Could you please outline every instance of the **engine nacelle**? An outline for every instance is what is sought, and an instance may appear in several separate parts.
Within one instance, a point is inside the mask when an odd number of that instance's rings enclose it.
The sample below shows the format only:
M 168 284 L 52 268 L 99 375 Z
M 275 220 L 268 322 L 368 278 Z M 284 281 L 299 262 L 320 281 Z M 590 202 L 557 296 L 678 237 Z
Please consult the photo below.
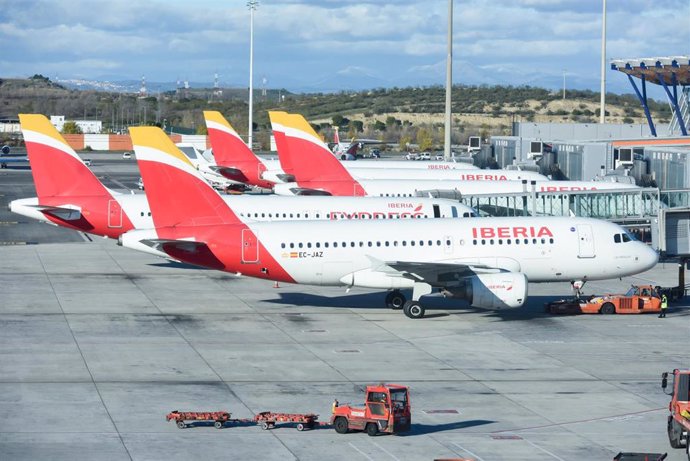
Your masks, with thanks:
M 497 309 L 506 308 L 513 308 L 522 306 L 526 300 L 528 292 L 528 282 L 526 276 L 522 273 L 507 272 L 492 274 L 482 274 L 466 278 L 461 286 L 442 290 L 442 294 L 447 297 L 466 299 L 472 306 L 476 307 Z

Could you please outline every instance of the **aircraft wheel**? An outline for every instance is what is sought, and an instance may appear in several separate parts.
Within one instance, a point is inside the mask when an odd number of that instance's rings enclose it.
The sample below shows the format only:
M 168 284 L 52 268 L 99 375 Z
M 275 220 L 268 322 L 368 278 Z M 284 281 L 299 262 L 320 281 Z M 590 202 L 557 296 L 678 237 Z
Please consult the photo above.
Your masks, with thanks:
M 407 301 L 404 305 L 403 310 L 404 314 L 408 317 L 414 319 L 418 319 L 423 318 L 425 314 L 425 310 L 423 306 L 417 301 Z
M 183 429 L 187 426 L 186 425 L 183 420 L 182 422 L 181 419 L 179 422 L 178 420 L 176 424 L 179 429 Z
M 604 303 L 600 309 L 600 313 L 606 315 L 616 314 L 615 313 L 615 306 L 611 303 Z
M 388 308 L 396 310 L 402 309 L 406 301 L 406 297 L 398 290 L 393 290 L 386 295 L 385 303 Z

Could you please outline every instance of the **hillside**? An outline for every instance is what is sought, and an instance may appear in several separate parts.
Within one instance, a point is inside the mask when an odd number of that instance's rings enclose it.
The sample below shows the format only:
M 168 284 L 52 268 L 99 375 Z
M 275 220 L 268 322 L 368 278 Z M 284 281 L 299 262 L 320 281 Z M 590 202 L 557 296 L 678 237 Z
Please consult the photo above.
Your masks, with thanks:
M 27 79 L 0 79 L 0 119 L 16 119 L 19 112 L 65 115 L 69 119 L 100 119 L 107 131 L 122 132 L 130 125 L 156 124 L 182 131 L 204 133 L 205 129 L 202 113 L 205 109 L 220 110 L 241 134 L 246 134 L 247 118 L 246 90 L 222 89 L 220 93 L 210 89 L 182 89 L 141 98 L 134 94 L 89 90 L 83 91 L 65 88 L 40 75 Z M 344 137 L 356 136 L 379 139 L 391 143 L 413 142 L 439 145 L 442 139 L 445 90 L 440 87 L 376 89 L 368 91 L 325 94 L 294 94 L 284 90 L 256 91 L 254 96 L 256 140 L 266 149 L 268 143 L 270 128 L 267 110 L 281 110 L 303 114 L 326 139 L 331 139 L 333 125 L 338 124 Z M 510 134 L 511 122 L 520 121 L 594 123 L 598 121 L 599 94 L 591 91 L 570 91 L 564 100 L 560 93 L 532 87 L 488 86 L 454 86 L 453 91 L 453 143 L 464 143 L 470 135 Z M 645 123 L 644 115 L 635 95 L 607 94 L 607 121 L 617 123 Z M 652 114 L 659 123 L 667 123 L 671 116 L 669 105 L 651 101 Z

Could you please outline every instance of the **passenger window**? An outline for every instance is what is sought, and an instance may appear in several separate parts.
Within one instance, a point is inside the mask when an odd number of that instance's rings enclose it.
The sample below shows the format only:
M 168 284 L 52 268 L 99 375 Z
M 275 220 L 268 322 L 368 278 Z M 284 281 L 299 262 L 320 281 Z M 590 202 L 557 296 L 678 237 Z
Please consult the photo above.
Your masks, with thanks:
M 397 241 L 393 241 L 393 246 L 397 247 L 398 246 L 398 242 Z
M 503 240 L 502 239 L 498 239 L 498 244 L 501 245 L 503 244 Z
M 320 248 L 321 245 L 320 242 L 318 242 L 314 245 L 316 245 L 316 248 Z
M 370 247 L 374 246 L 373 245 L 371 241 L 368 241 L 368 246 Z
M 308 242 L 307 244 L 307 248 L 311 248 L 312 245 L 311 242 Z
M 407 246 L 407 242 L 406 241 L 402 241 L 402 246 Z
M 473 241 L 473 245 L 477 245 L 477 241 L 475 238 Z
M 291 249 L 294 248 L 294 243 L 290 243 L 289 245 Z
M 281 243 L 281 248 L 285 248 L 286 247 L 285 243 Z
M 334 248 L 337 248 L 338 247 L 338 243 L 336 242 L 334 242 L 333 245 Z
M 441 246 L 441 241 L 439 240 L 437 240 L 436 244 L 439 246 Z
M 303 248 L 303 243 L 300 242 L 298 245 L 299 248 Z
M 494 245 L 494 239 L 490 239 L 490 244 L 493 245 Z
M 450 241 L 452 240 L 446 240 L 446 245 L 449 246 L 450 246 L 452 242 Z
M 553 244 L 554 243 L 554 239 L 552 238 L 551 237 L 549 243 Z
M 420 246 L 423 246 L 424 245 L 424 241 L 422 240 L 420 240 L 419 243 Z
M 411 246 L 415 246 L 415 242 L 413 239 L 410 243 Z
M 381 242 L 379 241 L 377 241 L 376 244 L 377 247 L 380 247 L 381 246 Z
M 324 245 L 325 248 L 328 248 L 329 247 L 329 243 L 327 242 L 325 242 Z

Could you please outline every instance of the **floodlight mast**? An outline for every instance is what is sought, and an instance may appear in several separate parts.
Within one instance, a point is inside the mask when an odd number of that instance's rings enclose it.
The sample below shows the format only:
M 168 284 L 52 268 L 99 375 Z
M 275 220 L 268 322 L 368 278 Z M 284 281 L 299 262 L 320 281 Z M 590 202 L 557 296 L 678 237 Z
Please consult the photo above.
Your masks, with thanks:
M 247 4 L 250 11 L 250 51 L 249 74 L 249 94 L 248 103 L 249 107 L 248 118 L 248 140 L 247 142 L 249 149 L 252 149 L 253 141 L 253 32 L 254 12 L 259 3 L 257 0 L 249 0 Z
M 445 117 L 444 148 L 444 158 L 447 162 L 451 160 L 451 113 L 452 115 L 451 104 L 452 76 L 452 33 L 453 11 L 453 0 L 448 0 L 448 30 L 447 45 L 448 51 L 447 58 L 446 81 Z
M 606 82 L 605 72 L 606 70 L 606 0 L 603 0 L 602 27 L 601 52 L 601 76 L 600 99 L 600 124 L 605 123 L 605 104 Z

